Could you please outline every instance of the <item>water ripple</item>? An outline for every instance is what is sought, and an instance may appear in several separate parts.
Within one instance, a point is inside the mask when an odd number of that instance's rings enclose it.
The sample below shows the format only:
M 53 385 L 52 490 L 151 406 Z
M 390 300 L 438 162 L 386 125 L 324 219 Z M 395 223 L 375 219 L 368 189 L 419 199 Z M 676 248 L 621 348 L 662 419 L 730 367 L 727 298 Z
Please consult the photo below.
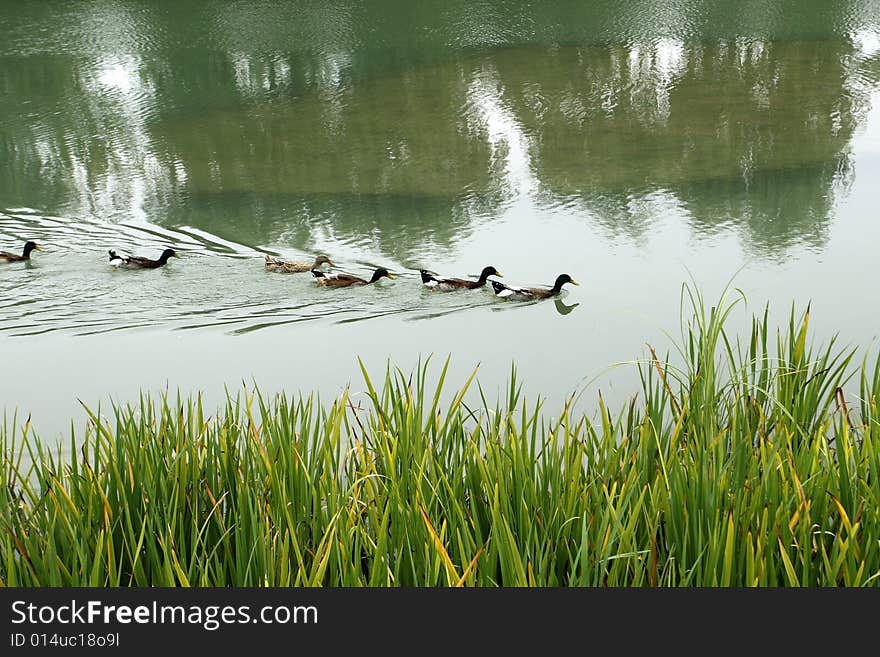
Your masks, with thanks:
M 242 245 L 189 226 L 171 228 L 139 223 L 102 223 L 89 218 L 45 216 L 22 208 L 0 212 L 0 248 L 16 251 L 27 238 L 37 241 L 45 250 L 33 254 L 31 262 L 4 264 L 0 269 L 0 333 L 12 336 L 30 336 L 61 331 L 80 336 L 153 328 L 182 331 L 211 330 L 240 334 L 312 321 L 345 324 L 398 315 L 414 321 L 493 304 L 494 298 L 486 292 L 439 294 L 424 291 L 415 272 L 398 263 L 334 255 L 335 269 L 367 276 L 372 269 L 382 264 L 398 274 L 397 281 L 383 281 L 367 288 L 329 289 L 316 286 L 310 275 L 265 272 L 263 265 L 264 250 Z M 118 270 L 108 265 L 108 249 L 155 257 L 170 245 L 182 256 L 158 270 Z

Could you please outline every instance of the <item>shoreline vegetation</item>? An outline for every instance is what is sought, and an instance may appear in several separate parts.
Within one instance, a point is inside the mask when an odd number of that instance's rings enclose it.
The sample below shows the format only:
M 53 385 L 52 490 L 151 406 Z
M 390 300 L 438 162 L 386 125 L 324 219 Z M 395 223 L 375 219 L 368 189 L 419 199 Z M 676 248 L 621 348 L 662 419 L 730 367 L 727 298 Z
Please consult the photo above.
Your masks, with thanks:
M 649 344 L 647 357 L 637 363 L 641 386 L 622 408 L 608 409 L 600 397 L 596 419 L 575 415 L 568 406 L 555 416 L 546 416 L 539 401 L 524 399 L 512 370 L 506 399 L 487 400 L 473 374 L 444 402 L 448 359 L 436 384 L 429 384 L 429 361 L 409 373 L 389 368 L 383 381 L 373 381 L 362 366 L 368 401 L 356 406 L 346 392 L 327 406 L 313 396 L 263 398 L 258 392 L 232 394 L 215 415 L 205 414 L 200 397 L 141 397 L 135 405 L 115 408 L 109 421 L 90 411 L 89 429 L 52 451 L 14 420 L 0 429 L 0 586 L 878 586 L 880 580 L 880 364 L 835 343 L 815 347 L 808 334 L 810 313 L 791 311 L 787 327 L 771 327 L 768 309 L 753 317 L 747 334 L 734 336 L 726 326 L 742 297 L 725 296 L 710 308 L 699 293 L 683 286 L 682 336 L 673 358 L 659 356 Z M 479 392 L 480 405 L 464 401 Z

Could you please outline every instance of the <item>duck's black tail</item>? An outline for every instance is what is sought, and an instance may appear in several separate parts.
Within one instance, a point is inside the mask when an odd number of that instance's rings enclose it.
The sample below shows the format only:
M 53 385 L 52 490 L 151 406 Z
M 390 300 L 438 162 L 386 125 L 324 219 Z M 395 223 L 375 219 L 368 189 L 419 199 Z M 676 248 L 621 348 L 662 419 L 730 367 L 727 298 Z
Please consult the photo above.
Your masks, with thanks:
M 310 270 L 312 274 L 315 278 L 321 278 L 326 277 L 324 273 L 318 270 L 314 269 Z
M 424 284 L 428 283 L 435 280 L 431 272 L 427 270 L 422 269 L 420 272 L 421 279 Z
M 498 281 L 494 280 L 488 281 L 491 283 L 493 288 L 496 295 L 508 288 L 504 284 Z

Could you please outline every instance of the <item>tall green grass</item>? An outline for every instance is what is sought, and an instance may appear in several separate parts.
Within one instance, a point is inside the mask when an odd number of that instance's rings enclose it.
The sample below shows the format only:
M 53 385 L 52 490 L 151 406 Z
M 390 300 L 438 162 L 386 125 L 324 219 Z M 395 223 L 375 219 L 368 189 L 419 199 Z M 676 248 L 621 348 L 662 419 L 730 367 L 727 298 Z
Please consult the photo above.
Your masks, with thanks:
M 568 406 L 547 419 L 537 402 L 529 405 L 512 370 L 506 399 L 487 400 L 473 376 L 446 393 L 447 361 L 433 385 L 428 362 L 409 374 L 389 369 L 380 383 L 363 371 L 367 402 L 355 405 L 347 393 L 325 406 L 316 396 L 268 398 L 246 391 L 230 397 L 217 414 L 207 415 L 200 398 L 142 398 L 132 406 L 114 408 L 110 421 L 93 412 L 86 434 L 51 452 L 31 434 L 29 424 L 3 427 L 0 472 L 0 584 L 23 586 L 532 586 L 863 586 L 880 584 L 880 362 L 855 362 L 855 352 L 831 344 L 815 348 L 808 335 L 809 313 L 792 313 L 784 330 L 771 330 L 768 312 L 752 318 L 750 330 L 737 338 L 725 330 L 738 298 L 708 308 L 699 294 L 684 288 L 691 316 L 683 319 L 679 353 L 659 359 L 653 348 L 637 365 L 642 387 L 629 403 L 612 412 L 599 398 L 596 419 L 575 415 Z M 857 403 L 848 404 L 842 390 L 847 383 L 858 388 Z

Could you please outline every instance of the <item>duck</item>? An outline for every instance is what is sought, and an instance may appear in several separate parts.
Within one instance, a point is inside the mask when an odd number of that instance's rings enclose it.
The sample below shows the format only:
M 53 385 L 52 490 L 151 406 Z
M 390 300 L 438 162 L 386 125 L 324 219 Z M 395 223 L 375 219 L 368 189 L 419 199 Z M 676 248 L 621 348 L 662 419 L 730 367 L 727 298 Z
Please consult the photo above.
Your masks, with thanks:
M 491 281 L 495 295 L 501 298 L 521 300 L 525 300 L 542 299 L 557 296 L 562 290 L 563 285 L 569 283 L 575 285 L 580 285 L 568 274 L 560 274 L 557 278 L 553 286 L 549 288 L 508 286 L 498 281 Z
M 172 248 L 166 248 L 159 257 L 155 260 L 140 256 L 122 256 L 112 249 L 108 251 L 109 255 L 109 262 L 112 266 L 117 267 L 135 269 L 135 268 L 146 269 L 152 269 L 160 267 L 166 264 L 171 257 L 180 257 Z
M 375 270 L 370 280 L 365 279 L 349 274 L 342 273 L 336 274 L 327 274 L 319 270 L 314 269 L 310 271 L 315 278 L 315 282 L 319 285 L 331 287 L 340 287 L 361 286 L 374 283 L 384 277 L 391 279 L 397 278 L 386 269 L 380 267 Z
M 27 241 L 24 245 L 23 252 L 20 254 L 16 254 L 4 251 L 0 251 L 0 261 L 7 262 L 15 262 L 28 261 L 30 260 L 31 252 L 35 250 L 42 251 L 43 249 L 38 244 L 33 241 Z
M 289 273 L 301 273 L 318 269 L 324 264 L 334 265 L 330 258 L 325 255 L 318 255 L 312 263 L 300 261 L 287 261 L 275 258 L 267 254 L 265 256 L 265 267 L 266 271 L 271 271 Z
M 429 288 L 443 290 L 447 291 L 461 289 L 476 289 L 484 286 L 489 276 L 504 277 L 494 266 L 487 266 L 482 271 L 477 280 L 469 280 L 465 279 L 440 277 L 428 270 L 422 269 L 420 273 L 423 284 Z

